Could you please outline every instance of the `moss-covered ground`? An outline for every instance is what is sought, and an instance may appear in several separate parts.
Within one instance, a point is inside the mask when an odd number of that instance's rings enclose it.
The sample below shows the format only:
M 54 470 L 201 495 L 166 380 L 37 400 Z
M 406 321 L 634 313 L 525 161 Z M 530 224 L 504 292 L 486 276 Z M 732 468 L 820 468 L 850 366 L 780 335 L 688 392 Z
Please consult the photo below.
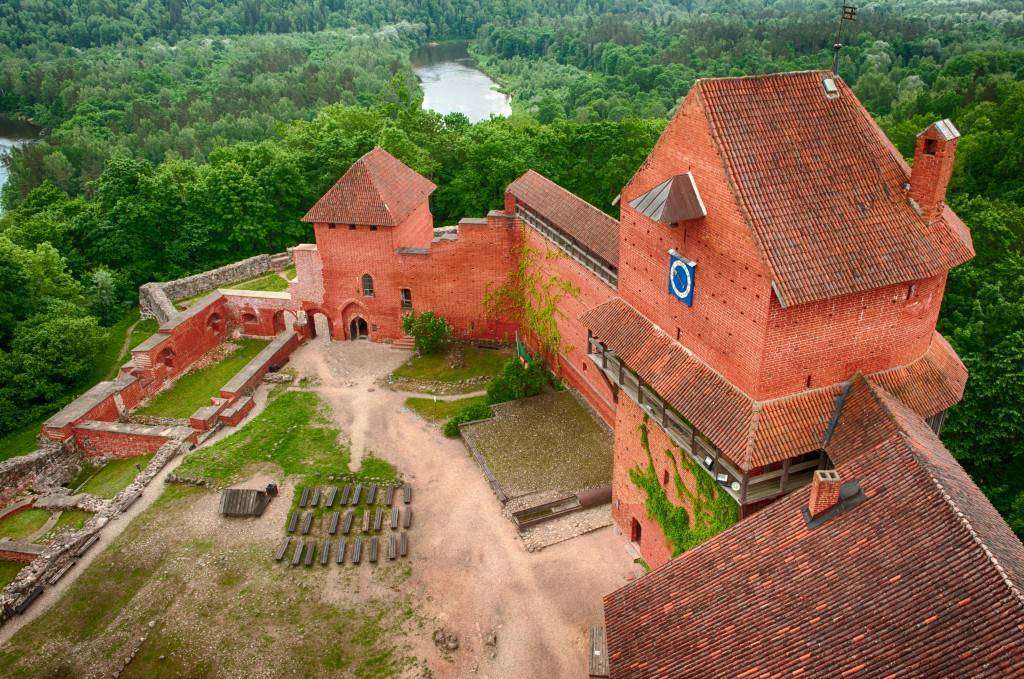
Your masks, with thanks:
M 486 403 L 486 396 L 476 396 L 447 401 L 421 397 L 411 397 L 406 399 L 405 406 L 409 408 L 425 419 L 432 422 L 444 421 L 452 417 L 467 406 Z
M 253 291 L 283 291 L 288 289 L 288 282 L 274 271 L 261 276 L 227 286 L 226 287 L 230 289 L 237 289 Z
M 155 395 L 145 406 L 137 410 L 137 414 L 179 418 L 187 418 L 198 409 L 210 404 L 211 397 L 217 396 L 224 385 L 267 345 L 268 341 L 249 338 L 243 338 L 235 341 L 239 348 L 221 360 L 197 369 L 187 371 L 168 389 Z
M 11 582 L 12 582 L 20 571 L 24 566 L 26 565 L 20 562 L 0 560 L 0 589 L 4 588 Z
M 553 490 L 569 492 L 610 484 L 612 475 L 613 436 L 570 392 L 562 391 L 495 405 L 493 419 L 469 425 L 462 430 L 464 438 L 484 457 L 505 493 L 511 498 L 538 491 Z
M 50 513 L 46 510 L 32 508 L 15 513 L 0 520 L 0 536 L 16 540 L 24 539 L 36 532 L 43 526 L 50 517 Z

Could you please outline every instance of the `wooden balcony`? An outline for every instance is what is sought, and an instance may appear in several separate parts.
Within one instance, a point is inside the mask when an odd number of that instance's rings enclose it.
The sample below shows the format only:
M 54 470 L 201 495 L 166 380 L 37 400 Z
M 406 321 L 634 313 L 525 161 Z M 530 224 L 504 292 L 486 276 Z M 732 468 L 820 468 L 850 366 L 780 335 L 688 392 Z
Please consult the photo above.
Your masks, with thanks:
M 662 428 L 676 445 L 685 452 L 731 496 L 742 506 L 775 498 L 810 483 L 814 470 L 822 467 L 823 459 L 820 451 L 812 456 L 803 456 L 783 461 L 780 468 L 754 475 L 741 470 L 662 398 L 618 357 L 595 338 L 589 337 L 588 342 L 588 356 L 595 365 L 602 370 L 609 380 L 641 407 L 648 416 Z

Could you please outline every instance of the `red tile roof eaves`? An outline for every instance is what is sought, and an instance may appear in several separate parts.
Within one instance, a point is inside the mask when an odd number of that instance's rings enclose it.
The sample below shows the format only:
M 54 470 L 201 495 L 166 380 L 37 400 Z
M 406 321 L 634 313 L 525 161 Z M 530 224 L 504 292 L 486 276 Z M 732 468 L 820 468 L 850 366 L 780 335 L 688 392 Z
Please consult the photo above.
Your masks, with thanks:
M 808 72 L 698 80 L 693 91 L 708 120 L 711 135 L 724 164 L 732 189 L 784 305 L 793 305 L 925 278 L 953 267 L 974 256 L 969 231 L 947 206 L 940 219 L 928 224 L 908 203 L 903 185 L 909 180 L 909 167 L 842 80 L 837 80 L 841 95 L 831 100 L 825 96 L 821 81 L 829 72 Z
M 401 223 L 430 196 L 437 186 L 383 149 L 376 147 L 356 161 L 342 177 L 314 205 L 301 220 L 307 222 L 395 226 Z
M 836 384 L 764 401 L 752 399 L 681 344 L 675 341 L 621 298 L 614 298 L 581 314 L 580 320 L 650 386 L 740 468 L 746 470 L 819 449 L 842 385 Z M 945 340 L 937 332 L 924 356 L 910 364 L 872 375 L 871 379 L 893 388 L 922 416 L 930 416 L 958 402 L 963 392 L 966 372 L 955 353 Z
M 613 266 L 618 266 L 619 250 L 619 222 L 584 200 L 534 170 L 529 170 L 506 188 L 509 194 L 594 254 Z
M 1020 676 L 1024 671 L 1024 547 L 919 416 L 875 384 L 856 377 L 831 446 L 851 445 L 837 469 L 842 479 L 859 481 L 866 501 L 809 530 L 799 509 L 808 502 L 809 488 L 796 491 L 649 574 L 605 597 L 605 613 L 612 677 L 751 676 Z M 863 430 L 886 432 L 869 443 L 861 437 Z

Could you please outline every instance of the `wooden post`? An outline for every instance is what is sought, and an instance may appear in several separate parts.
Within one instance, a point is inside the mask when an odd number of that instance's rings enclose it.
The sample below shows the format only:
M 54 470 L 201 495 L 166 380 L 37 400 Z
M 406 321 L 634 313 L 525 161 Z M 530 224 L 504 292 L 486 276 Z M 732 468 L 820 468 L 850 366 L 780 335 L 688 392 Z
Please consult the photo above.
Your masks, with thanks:
M 741 483 L 740 501 L 741 506 L 746 504 L 749 476 L 749 472 L 744 472 Z
M 618 383 L 623 386 L 624 382 L 624 363 L 620 356 L 619 360 L 618 377 Z
M 780 478 L 780 485 L 779 489 L 781 493 L 785 492 L 785 487 L 788 480 L 791 458 L 784 459 L 782 470 L 782 474 Z

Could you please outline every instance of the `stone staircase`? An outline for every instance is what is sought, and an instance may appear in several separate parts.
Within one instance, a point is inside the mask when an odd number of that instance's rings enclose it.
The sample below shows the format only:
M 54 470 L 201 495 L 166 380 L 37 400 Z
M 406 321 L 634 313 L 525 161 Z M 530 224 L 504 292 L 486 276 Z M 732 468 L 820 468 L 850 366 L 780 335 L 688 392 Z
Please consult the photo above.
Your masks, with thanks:
M 391 346 L 396 349 L 411 350 L 415 349 L 415 341 L 413 337 L 406 335 L 401 338 L 392 342 Z

